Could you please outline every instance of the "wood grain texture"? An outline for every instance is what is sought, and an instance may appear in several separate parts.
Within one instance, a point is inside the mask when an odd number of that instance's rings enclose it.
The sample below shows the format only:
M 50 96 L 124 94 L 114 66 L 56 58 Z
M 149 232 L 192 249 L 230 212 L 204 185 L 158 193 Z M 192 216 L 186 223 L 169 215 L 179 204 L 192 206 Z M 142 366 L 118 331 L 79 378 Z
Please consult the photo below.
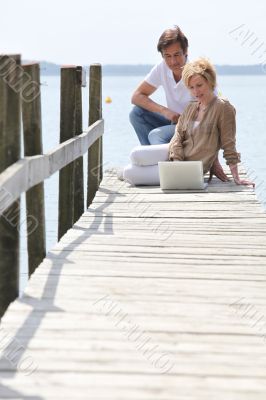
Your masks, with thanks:
M 32 276 L 22 297 L 11 304 L 0 325 L 0 399 L 30 399 L 161 400 L 264 400 L 266 395 L 266 215 L 252 189 L 229 184 L 223 185 L 215 179 L 205 192 L 193 193 L 177 193 L 165 194 L 157 187 L 132 188 L 124 182 L 117 181 L 110 170 L 103 178 L 99 189 L 91 206 L 53 248 Z M 32 360 L 32 374 L 30 367 L 25 368 L 26 360 Z M 3 338 L 4 332 L 10 338 L 8 346 Z M 12 364 L 8 358 L 9 354 L 15 354 Z

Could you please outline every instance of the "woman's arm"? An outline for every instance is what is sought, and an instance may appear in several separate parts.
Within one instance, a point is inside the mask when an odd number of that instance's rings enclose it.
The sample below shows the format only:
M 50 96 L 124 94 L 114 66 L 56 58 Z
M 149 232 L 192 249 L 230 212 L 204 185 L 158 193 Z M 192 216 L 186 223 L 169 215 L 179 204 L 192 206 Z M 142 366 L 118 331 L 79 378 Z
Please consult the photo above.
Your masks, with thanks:
M 210 182 L 212 179 L 213 175 L 214 175 L 219 179 L 224 182 L 229 181 L 231 181 L 225 173 L 222 166 L 221 165 L 219 161 L 218 154 L 212 165 L 210 170 L 210 174 L 208 182 Z
M 236 184 L 241 185 L 251 185 L 255 186 L 255 184 L 251 181 L 243 179 L 240 179 L 237 165 L 240 161 L 240 154 L 236 150 L 236 131 L 235 110 L 233 106 L 227 101 L 225 101 L 220 117 L 219 124 L 221 144 L 221 147 L 224 151 L 223 155 L 226 160 L 226 162 L 230 169 L 234 180 Z
M 240 163 L 240 154 L 236 150 L 236 125 L 235 110 L 233 106 L 225 99 L 222 105 L 221 103 L 221 108 L 219 118 L 219 127 L 221 146 L 223 150 L 223 156 L 225 159 L 227 165 Z
M 184 133 L 182 129 L 183 120 L 183 116 L 182 114 L 176 126 L 175 133 L 170 142 L 169 149 L 169 160 L 172 161 L 183 161 L 184 159 L 184 151 L 183 147 Z

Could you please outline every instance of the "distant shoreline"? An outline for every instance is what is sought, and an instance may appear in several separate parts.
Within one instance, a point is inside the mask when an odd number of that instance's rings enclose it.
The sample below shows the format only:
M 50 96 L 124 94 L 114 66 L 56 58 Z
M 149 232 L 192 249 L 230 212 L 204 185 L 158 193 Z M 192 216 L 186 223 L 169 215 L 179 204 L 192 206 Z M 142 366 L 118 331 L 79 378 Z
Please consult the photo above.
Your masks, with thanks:
M 149 72 L 153 65 L 144 64 L 134 65 L 127 65 L 129 64 L 121 65 L 111 64 L 109 65 L 103 65 L 103 76 L 145 76 Z M 218 75 L 266 75 L 266 65 L 257 64 L 255 65 L 216 65 L 216 70 Z M 51 75 L 60 75 L 60 65 L 44 61 L 40 62 L 41 66 L 41 74 L 46 76 Z M 88 70 L 88 66 L 84 66 L 87 70 Z

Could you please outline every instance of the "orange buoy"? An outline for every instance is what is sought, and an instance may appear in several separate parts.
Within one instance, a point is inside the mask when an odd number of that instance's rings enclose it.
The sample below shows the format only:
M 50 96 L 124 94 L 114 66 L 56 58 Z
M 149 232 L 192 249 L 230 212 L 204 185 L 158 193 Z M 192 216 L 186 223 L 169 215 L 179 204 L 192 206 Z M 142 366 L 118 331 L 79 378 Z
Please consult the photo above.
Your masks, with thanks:
M 111 103 L 112 101 L 111 97 L 107 96 L 105 99 L 105 103 Z

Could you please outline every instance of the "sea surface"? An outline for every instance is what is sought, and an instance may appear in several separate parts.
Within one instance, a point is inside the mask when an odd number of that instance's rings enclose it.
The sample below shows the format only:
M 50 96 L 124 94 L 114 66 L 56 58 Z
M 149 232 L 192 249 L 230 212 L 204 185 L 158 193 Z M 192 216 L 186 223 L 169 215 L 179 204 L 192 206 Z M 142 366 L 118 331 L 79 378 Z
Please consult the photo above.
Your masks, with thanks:
M 242 156 L 242 161 L 251 178 L 256 181 L 256 191 L 261 202 L 266 206 L 266 89 L 266 75 L 256 76 L 246 75 L 248 76 L 219 76 L 218 84 L 219 90 L 224 97 L 228 98 L 237 110 L 237 147 Z M 103 80 L 103 117 L 105 121 L 105 131 L 103 139 L 103 151 L 104 169 L 126 165 L 129 161 L 129 151 L 139 142 L 128 120 L 128 115 L 132 107 L 130 100 L 131 95 L 134 89 L 141 80 L 141 76 L 105 76 Z M 60 76 L 45 76 L 41 79 L 42 85 L 42 113 L 43 143 L 44 153 L 57 146 L 59 142 L 60 80 Z M 45 194 L 47 245 L 47 251 L 57 242 L 58 192 L 58 174 L 45 181 Z M 21 288 L 23 288 L 27 279 L 27 260 L 25 227 L 22 223 L 21 244 Z M 87 128 L 88 114 L 88 86 L 83 89 L 83 128 Z M 159 89 L 152 98 L 165 105 L 164 93 Z M 22 214 L 25 214 L 24 199 L 23 195 L 22 200 Z M 108 96 L 112 99 L 112 103 L 104 103 Z M 222 153 L 219 158 L 222 160 Z M 21 215 L 24 221 L 25 216 Z

